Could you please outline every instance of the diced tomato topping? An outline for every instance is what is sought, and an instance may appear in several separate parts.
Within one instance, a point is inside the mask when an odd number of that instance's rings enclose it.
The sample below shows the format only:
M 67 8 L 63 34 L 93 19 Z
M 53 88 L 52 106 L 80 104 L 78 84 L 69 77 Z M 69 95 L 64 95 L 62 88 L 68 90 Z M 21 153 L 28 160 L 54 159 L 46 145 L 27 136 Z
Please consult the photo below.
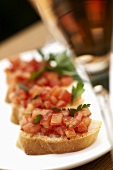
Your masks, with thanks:
M 40 87 L 36 85 L 35 85 L 31 88 L 30 88 L 29 92 L 31 96 L 31 98 L 33 98 L 38 95 L 43 91 L 43 88 Z
M 55 105 L 56 105 L 58 101 L 56 97 L 54 96 L 50 96 L 50 100 L 54 106 Z
M 88 126 L 89 126 L 91 122 L 91 118 L 87 117 L 83 117 L 85 118 L 82 118 L 82 120 L 88 128 Z
M 49 72 L 45 71 L 47 72 L 43 73 L 43 77 L 44 77 L 48 80 L 53 80 L 53 81 L 57 79 L 58 79 L 58 74 L 55 72 L 51 72 L 47 71 Z
M 43 102 L 41 98 L 37 98 L 37 99 L 31 101 L 32 105 L 33 103 L 34 108 L 43 108 Z
M 64 89 L 64 91 L 63 89 L 58 97 L 59 100 L 63 100 L 67 103 L 70 103 L 72 96 L 72 94 L 68 92 L 68 91 Z
M 56 87 L 53 87 L 51 91 L 51 95 L 56 97 L 57 99 L 61 91 L 61 88 L 58 86 L 54 86 Z
M 69 122 L 66 123 L 67 127 L 70 127 L 68 128 L 72 127 L 76 128 L 76 127 L 79 122 L 78 120 L 72 117 Z
M 46 78 L 42 77 L 41 77 L 35 82 L 40 86 L 47 86 L 48 84 L 48 82 Z
M 32 121 L 32 119 L 30 115 L 29 114 L 25 114 L 27 115 L 24 115 L 23 120 L 22 118 L 20 122 L 19 122 L 21 126 L 23 126 L 28 123 Z
M 81 112 L 77 112 L 74 116 L 76 120 L 81 121 L 83 114 Z
M 40 95 L 41 98 L 45 101 L 50 99 L 50 90 L 48 89 L 44 89 Z
M 53 114 L 51 120 L 50 124 L 53 126 L 56 125 L 60 125 L 62 123 L 62 119 L 63 117 L 62 113 L 55 113 L 57 114 Z
M 51 109 L 54 105 L 50 102 L 52 101 L 46 100 L 48 101 L 44 101 L 44 103 L 43 103 L 45 108 L 47 109 Z
M 38 108 L 34 110 L 33 111 L 31 115 L 25 115 L 21 121 L 20 123 L 21 125 L 21 129 L 27 133 L 35 134 L 36 133 L 41 133 L 44 135 L 48 135 L 46 136 L 53 134 L 59 136 L 65 136 L 69 139 L 75 137 L 76 137 L 77 133 L 80 134 L 82 134 L 88 132 L 88 128 L 91 122 L 91 119 L 87 116 L 83 116 L 82 114 L 82 110 L 77 112 L 75 117 L 70 116 L 70 112 L 69 109 L 61 109 L 60 111 L 52 110 L 54 109 L 50 110 L 40 109 Z M 41 113 L 42 117 L 38 123 L 35 123 L 34 120 L 38 114 L 39 116 Z
M 62 76 L 61 81 L 61 86 L 68 86 L 73 82 L 73 78 L 69 76 Z
M 82 123 L 81 121 L 77 127 L 77 132 L 80 133 L 84 133 L 88 132 L 88 128 L 84 122 L 82 120 Z
M 71 116 L 64 116 L 63 119 L 63 123 L 65 126 L 69 125 L 69 123 L 72 118 Z
M 25 90 L 21 89 L 17 89 L 15 92 L 15 94 L 18 98 L 19 99 L 21 100 L 27 98 L 28 94 Z
M 69 110 L 63 109 L 62 112 L 63 116 L 69 116 L 70 112 L 69 114 Z
M 52 114 L 50 113 L 48 114 L 41 119 L 40 124 L 43 125 L 44 128 L 49 128 L 50 126 L 50 125 Z
M 62 108 L 60 107 L 65 107 L 66 106 L 66 102 L 62 100 L 59 100 L 56 105 L 57 107 Z
M 60 127 L 56 127 L 55 130 L 56 134 L 58 134 L 60 136 L 65 136 L 66 127 L 64 126 L 58 126 Z
M 41 110 L 42 109 L 36 108 L 35 108 L 32 113 L 32 117 L 34 120 L 36 116 L 40 114 Z
M 51 111 L 47 110 L 41 109 L 38 108 L 35 108 L 32 113 L 32 119 L 35 119 L 36 116 L 40 114 L 43 116 L 44 116 Z
M 67 137 L 67 138 L 71 139 L 70 138 L 76 137 L 76 133 L 74 129 L 75 128 L 70 128 L 72 129 L 67 129 L 65 132 L 65 133 Z
M 28 103 L 26 109 L 27 110 L 30 112 L 32 112 L 34 109 L 34 107 L 32 103 Z
M 22 128 L 23 131 L 30 133 L 35 134 L 39 132 L 40 132 L 41 126 L 40 124 L 26 123 L 28 124 L 25 124 Z
M 87 108 L 83 108 L 81 111 L 83 116 L 90 116 L 91 114 L 90 110 Z

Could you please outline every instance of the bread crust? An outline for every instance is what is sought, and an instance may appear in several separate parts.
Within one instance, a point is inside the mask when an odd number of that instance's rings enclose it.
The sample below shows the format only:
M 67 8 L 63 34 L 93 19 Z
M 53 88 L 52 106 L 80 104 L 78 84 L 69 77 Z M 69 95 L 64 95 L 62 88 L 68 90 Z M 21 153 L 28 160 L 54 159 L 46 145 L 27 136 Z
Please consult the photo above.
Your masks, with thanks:
M 96 140 L 98 136 L 99 131 L 101 127 L 101 121 L 95 120 L 93 120 L 90 125 L 87 133 L 85 133 L 81 136 L 79 135 L 78 134 L 76 138 L 73 138 L 69 140 L 65 137 L 66 138 L 60 137 L 50 137 L 39 135 L 34 135 L 26 133 L 22 131 L 20 131 L 17 141 L 17 143 L 16 143 L 19 148 L 23 150 L 26 154 L 31 155 L 35 155 L 52 154 L 58 154 L 72 152 L 78 151 L 86 148 L 93 144 Z
M 14 104 L 12 104 L 12 110 L 11 117 L 10 118 L 11 122 L 18 125 L 20 121 L 25 113 L 25 109 L 21 106 Z

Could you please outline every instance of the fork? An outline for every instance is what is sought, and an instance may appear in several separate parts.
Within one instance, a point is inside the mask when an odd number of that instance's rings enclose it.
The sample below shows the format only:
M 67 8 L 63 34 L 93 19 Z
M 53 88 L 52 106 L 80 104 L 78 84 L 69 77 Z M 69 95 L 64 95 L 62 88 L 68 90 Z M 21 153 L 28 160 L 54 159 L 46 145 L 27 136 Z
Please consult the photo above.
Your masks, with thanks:
M 110 107 L 109 96 L 109 92 L 101 85 L 97 85 L 95 86 L 94 87 L 94 91 L 96 95 L 97 99 L 98 100 L 101 111 L 101 112 L 103 119 L 106 129 L 108 139 L 111 145 L 111 149 L 110 154 L 111 152 L 112 165 L 113 163 L 113 117 L 112 112 Z

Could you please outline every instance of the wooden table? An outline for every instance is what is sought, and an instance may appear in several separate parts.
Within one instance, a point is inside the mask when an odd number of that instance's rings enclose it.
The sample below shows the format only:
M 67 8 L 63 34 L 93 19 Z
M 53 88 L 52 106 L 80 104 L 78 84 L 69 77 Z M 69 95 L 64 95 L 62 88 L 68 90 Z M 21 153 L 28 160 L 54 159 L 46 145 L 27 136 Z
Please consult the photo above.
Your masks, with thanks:
M 54 41 L 54 39 L 50 34 L 43 24 L 41 23 L 35 23 L 35 24 L 31 26 L 19 33 L 10 38 L 5 41 L 1 43 L 0 48 L 0 59 L 5 58 L 9 58 L 7 57 L 12 56 L 21 52 L 34 49 L 35 48 L 41 47 L 49 41 Z M 84 165 L 77 168 L 73 168 L 76 170 L 111 170 L 113 169 L 113 165 L 112 165 L 110 153 L 108 153 L 104 155 L 96 160 L 93 161 L 89 163 Z

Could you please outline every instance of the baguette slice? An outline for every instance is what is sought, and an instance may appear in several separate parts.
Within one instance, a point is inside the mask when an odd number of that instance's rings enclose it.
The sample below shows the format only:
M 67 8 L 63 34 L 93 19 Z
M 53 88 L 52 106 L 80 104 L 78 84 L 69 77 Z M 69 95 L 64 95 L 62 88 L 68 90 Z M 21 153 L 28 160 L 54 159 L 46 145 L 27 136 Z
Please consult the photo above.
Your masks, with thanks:
M 11 104 L 12 110 L 11 116 L 10 117 L 10 121 L 13 123 L 18 125 L 20 121 L 25 113 L 25 108 L 19 105 L 13 104 Z
M 78 151 L 86 148 L 93 144 L 96 140 L 98 136 L 99 131 L 101 127 L 101 121 L 97 120 L 93 120 L 90 125 L 87 133 L 85 133 L 81 136 L 79 135 L 78 134 L 76 138 L 73 138 L 69 140 L 67 138 L 59 137 L 59 138 L 54 136 L 50 137 L 39 135 L 34 135 L 26 133 L 22 131 L 20 131 L 17 141 L 17 147 L 18 147 L 23 150 L 26 154 L 31 155 L 36 155 L 53 154 L 58 154 L 72 152 Z

